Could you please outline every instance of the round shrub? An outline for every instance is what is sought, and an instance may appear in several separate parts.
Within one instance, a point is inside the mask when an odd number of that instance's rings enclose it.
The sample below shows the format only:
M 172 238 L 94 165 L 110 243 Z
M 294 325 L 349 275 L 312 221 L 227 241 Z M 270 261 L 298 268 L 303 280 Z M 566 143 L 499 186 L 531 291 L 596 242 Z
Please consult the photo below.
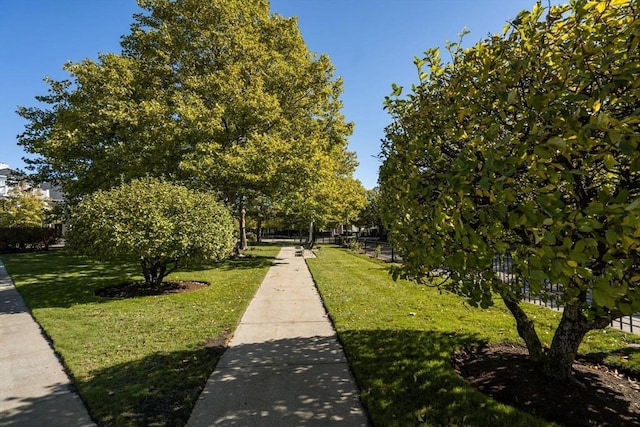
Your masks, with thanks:
M 98 191 L 81 201 L 72 211 L 69 223 L 70 229 L 67 238 L 67 245 L 78 253 L 99 259 L 125 259 L 140 262 L 142 273 L 147 284 L 160 284 L 166 275 L 190 262 L 206 260 L 222 260 L 234 252 L 234 224 L 230 213 L 213 195 L 190 190 L 185 187 L 150 178 L 145 178 L 126 183 L 107 191 Z

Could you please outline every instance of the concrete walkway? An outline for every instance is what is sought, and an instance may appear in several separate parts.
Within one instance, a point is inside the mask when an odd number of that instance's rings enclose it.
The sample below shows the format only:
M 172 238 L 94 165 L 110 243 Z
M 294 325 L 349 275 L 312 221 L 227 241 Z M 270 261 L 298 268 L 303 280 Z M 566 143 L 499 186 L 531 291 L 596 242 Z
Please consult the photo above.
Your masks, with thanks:
M 328 318 L 303 257 L 297 256 L 294 247 L 283 247 L 275 263 L 270 269 L 257 293 L 244 314 L 227 350 L 222 357 L 195 406 L 187 427 L 214 426 L 326 426 L 330 425 L 351 426 L 368 426 L 368 420 L 359 400 L 359 393 L 332 325 Z
M 81 400 L 72 389 L 70 381 L 57 357 L 17 291 L 3 264 L 0 261 L 0 426 L 50 427 L 85 426 L 94 426 Z

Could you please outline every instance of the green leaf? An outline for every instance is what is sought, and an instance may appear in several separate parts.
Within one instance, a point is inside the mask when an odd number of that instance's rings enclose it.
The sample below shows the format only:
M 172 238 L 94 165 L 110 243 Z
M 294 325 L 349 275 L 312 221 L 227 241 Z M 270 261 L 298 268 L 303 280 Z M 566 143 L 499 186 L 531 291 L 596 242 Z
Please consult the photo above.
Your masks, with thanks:
M 615 296 L 613 291 L 611 287 L 605 282 L 600 282 L 592 289 L 592 294 L 593 302 L 597 305 L 610 308 L 614 308 L 616 304 L 615 303 Z
M 632 211 L 640 208 L 640 198 L 638 198 L 631 203 L 625 207 L 625 211 L 630 212 Z
M 560 137 L 552 137 L 547 143 L 552 146 L 558 149 L 562 150 L 566 149 L 567 145 L 567 143 L 565 139 Z
M 610 154 L 608 153 L 603 157 L 603 161 L 605 166 L 608 170 L 610 170 L 614 169 L 616 165 L 616 161 L 614 157 Z
M 552 153 L 544 147 L 540 145 L 534 147 L 534 151 L 533 149 L 534 154 L 545 160 L 549 159 L 553 157 L 553 153 Z
M 624 140 L 620 142 L 619 148 L 622 154 L 629 156 L 630 156 L 635 153 L 636 147 L 634 144 L 629 141 L 625 140 Z

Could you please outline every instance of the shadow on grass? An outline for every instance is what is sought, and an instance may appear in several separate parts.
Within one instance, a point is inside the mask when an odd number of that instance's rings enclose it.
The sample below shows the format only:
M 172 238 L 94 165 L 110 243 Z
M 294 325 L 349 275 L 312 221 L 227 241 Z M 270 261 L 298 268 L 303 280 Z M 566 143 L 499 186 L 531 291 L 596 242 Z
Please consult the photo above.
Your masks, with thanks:
M 326 333 L 315 336 L 277 339 L 259 342 L 237 344 L 228 349 L 220 361 L 205 390 L 195 407 L 192 417 L 195 425 L 255 426 L 303 426 L 308 425 L 367 426 L 367 419 L 359 404 L 357 391 L 353 386 L 348 364 L 335 337 Z
M 640 359 L 640 347 L 636 347 L 626 346 L 604 352 L 592 352 L 581 355 L 580 358 L 591 363 L 602 364 L 610 364 L 614 363 L 615 368 L 619 371 L 624 373 L 629 376 L 636 379 L 640 379 L 640 372 L 636 369 L 624 367 L 624 363 L 616 363 L 616 359 L 624 361 L 628 361 L 630 359 Z
M 465 377 L 476 387 L 497 400 L 522 408 L 526 411 L 567 426 L 640 426 L 638 415 L 637 396 L 624 379 L 605 374 L 602 370 L 580 364 L 575 364 L 573 376 L 578 382 L 552 380 L 540 372 L 540 368 L 529 357 L 525 348 L 521 346 L 494 345 L 481 351 L 468 352 L 461 356 L 459 366 Z
M 202 397 L 200 404 L 203 411 L 194 414 L 203 425 L 245 426 L 250 425 L 362 425 L 363 416 L 356 408 L 358 397 L 349 386 L 350 376 L 348 366 L 334 337 L 317 336 L 304 338 L 283 339 L 237 345 L 227 350 Z M 184 425 L 192 414 L 192 410 L 224 348 L 220 345 L 206 349 L 152 355 L 141 360 L 124 363 L 92 372 L 93 379 L 77 383 L 78 388 L 89 405 L 92 417 L 101 425 L 124 425 L 137 426 L 160 425 L 175 426 Z
M 205 269 L 218 269 L 223 271 L 240 270 L 245 270 L 267 267 L 271 266 L 275 259 L 275 257 L 270 256 L 250 254 L 242 257 L 233 258 L 217 263 L 202 263 L 185 266 L 178 271 L 183 272 L 193 272 Z
M 71 255 L 65 249 L 54 249 L 47 251 L 3 256 L 2 259 L 8 272 L 12 277 L 20 293 L 26 302 L 30 309 L 57 307 L 69 307 L 79 304 L 106 302 L 106 300 L 94 296 L 95 289 L 126 281 L 130 277 L 137 274 L 135 267 L 123 261 L 99 262 L 83 257 Z
M 161 425 L 184 425 L 188 419 L 194 404 L 224 350 L 223 346 L 218 346 L 188 351 L 183 351 L 164 354 L 153 354 L 143 359 L 115 365 L 108 368 L 92 372 L 92 379 L 85 381 L 78 381 L 76 385 L 80 393 L 87 403 L 92 417 L 100 425 L 123 425 L 138 426 Z
M 78 304 L 97 303 L 108 303 L 109 299 L 97 297 L 93 293 L 99 289 L 123 283 L 140 276 L 139 266 L 126 260 L 96 261 L 80 256 L 76 256 L 64 249 L 55 249 L 47 251 L 6 255 L 1 256 L 5 265 L 30 309 L 58 307 L 67 308 Z M 180 269 L 179 272 L 195 272 L 205 269 L 218 269 L 222 271 L 249 270 L 271 266 L 276 257 L 252 254 L 245 257 L 231 259 L 218 263 L 196 264 Z
M 526 426 L 547 425 L 544 421 L 489 399 L 469 385 L 453 368 L 451 357 L 459 349 L 484 344 L 476 334 L 447 333 L 413 330 L 358 330 L 338 332 L 350 363 L 361 389 L 363 401 L 375 426 L 408 426 L 423 423 L 430 425 L 485 425 Z

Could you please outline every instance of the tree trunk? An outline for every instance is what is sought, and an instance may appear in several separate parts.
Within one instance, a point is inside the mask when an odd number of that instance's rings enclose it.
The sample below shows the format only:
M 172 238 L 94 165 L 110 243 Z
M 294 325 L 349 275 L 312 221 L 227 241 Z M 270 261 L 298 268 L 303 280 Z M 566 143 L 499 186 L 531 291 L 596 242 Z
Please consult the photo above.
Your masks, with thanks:
M 151 272 L 150 274 L 148 263 L 146 259 L 141 259 L 140 262 L 142 273 L 146 284 L 150 284 L 151 282 Z
M 543 347 L 535 329 L 535 326 L 522 309 L 519 304 L 520 301 L 513 301 L 511 298 L 502 296 L 505 304 L 514 317 L 516 321 L 517 330 L 519 335 L 524 341 L 529 353 L 529 357 L 536 363 L 544 363 L 545 355 Z
M 239 227 L 240 235 L 240 250 L 246 250 L 248 247 L 246 233 L 246 218 L 245 220 L 246 211 L 243 202 L 240 207 Z
M 262 219 L 260 215 L 258 215 L 257 220 L 257 233 L 256 240 L 257 244 L 261 244 L 262 242 Z
M 550 349 L 547 352 L 543 366 L 544 373 L 548 376 L 562 380 L 569 380 L 572 376 L 572 366 L 577 354 L 578 348 L 585 335 L 591 328 L 588 321 L 581 312 L 578 303 L 568 304 L 564 306 L 562 318 L 554 335 Z
M 166 272 L 167 268 L 166 262 L 157 260 L 141 259 L 141 265 L 142 273 L 145 280 L 145 285 L 156 286 L 160 286 L 164 278 L 167 274 Z
M 314 242 L 315 242 L 315 222 L 313 221 L 311 221 L 309 228 L 309 234 L 308 243 L 310 248 L 312 247 Z

